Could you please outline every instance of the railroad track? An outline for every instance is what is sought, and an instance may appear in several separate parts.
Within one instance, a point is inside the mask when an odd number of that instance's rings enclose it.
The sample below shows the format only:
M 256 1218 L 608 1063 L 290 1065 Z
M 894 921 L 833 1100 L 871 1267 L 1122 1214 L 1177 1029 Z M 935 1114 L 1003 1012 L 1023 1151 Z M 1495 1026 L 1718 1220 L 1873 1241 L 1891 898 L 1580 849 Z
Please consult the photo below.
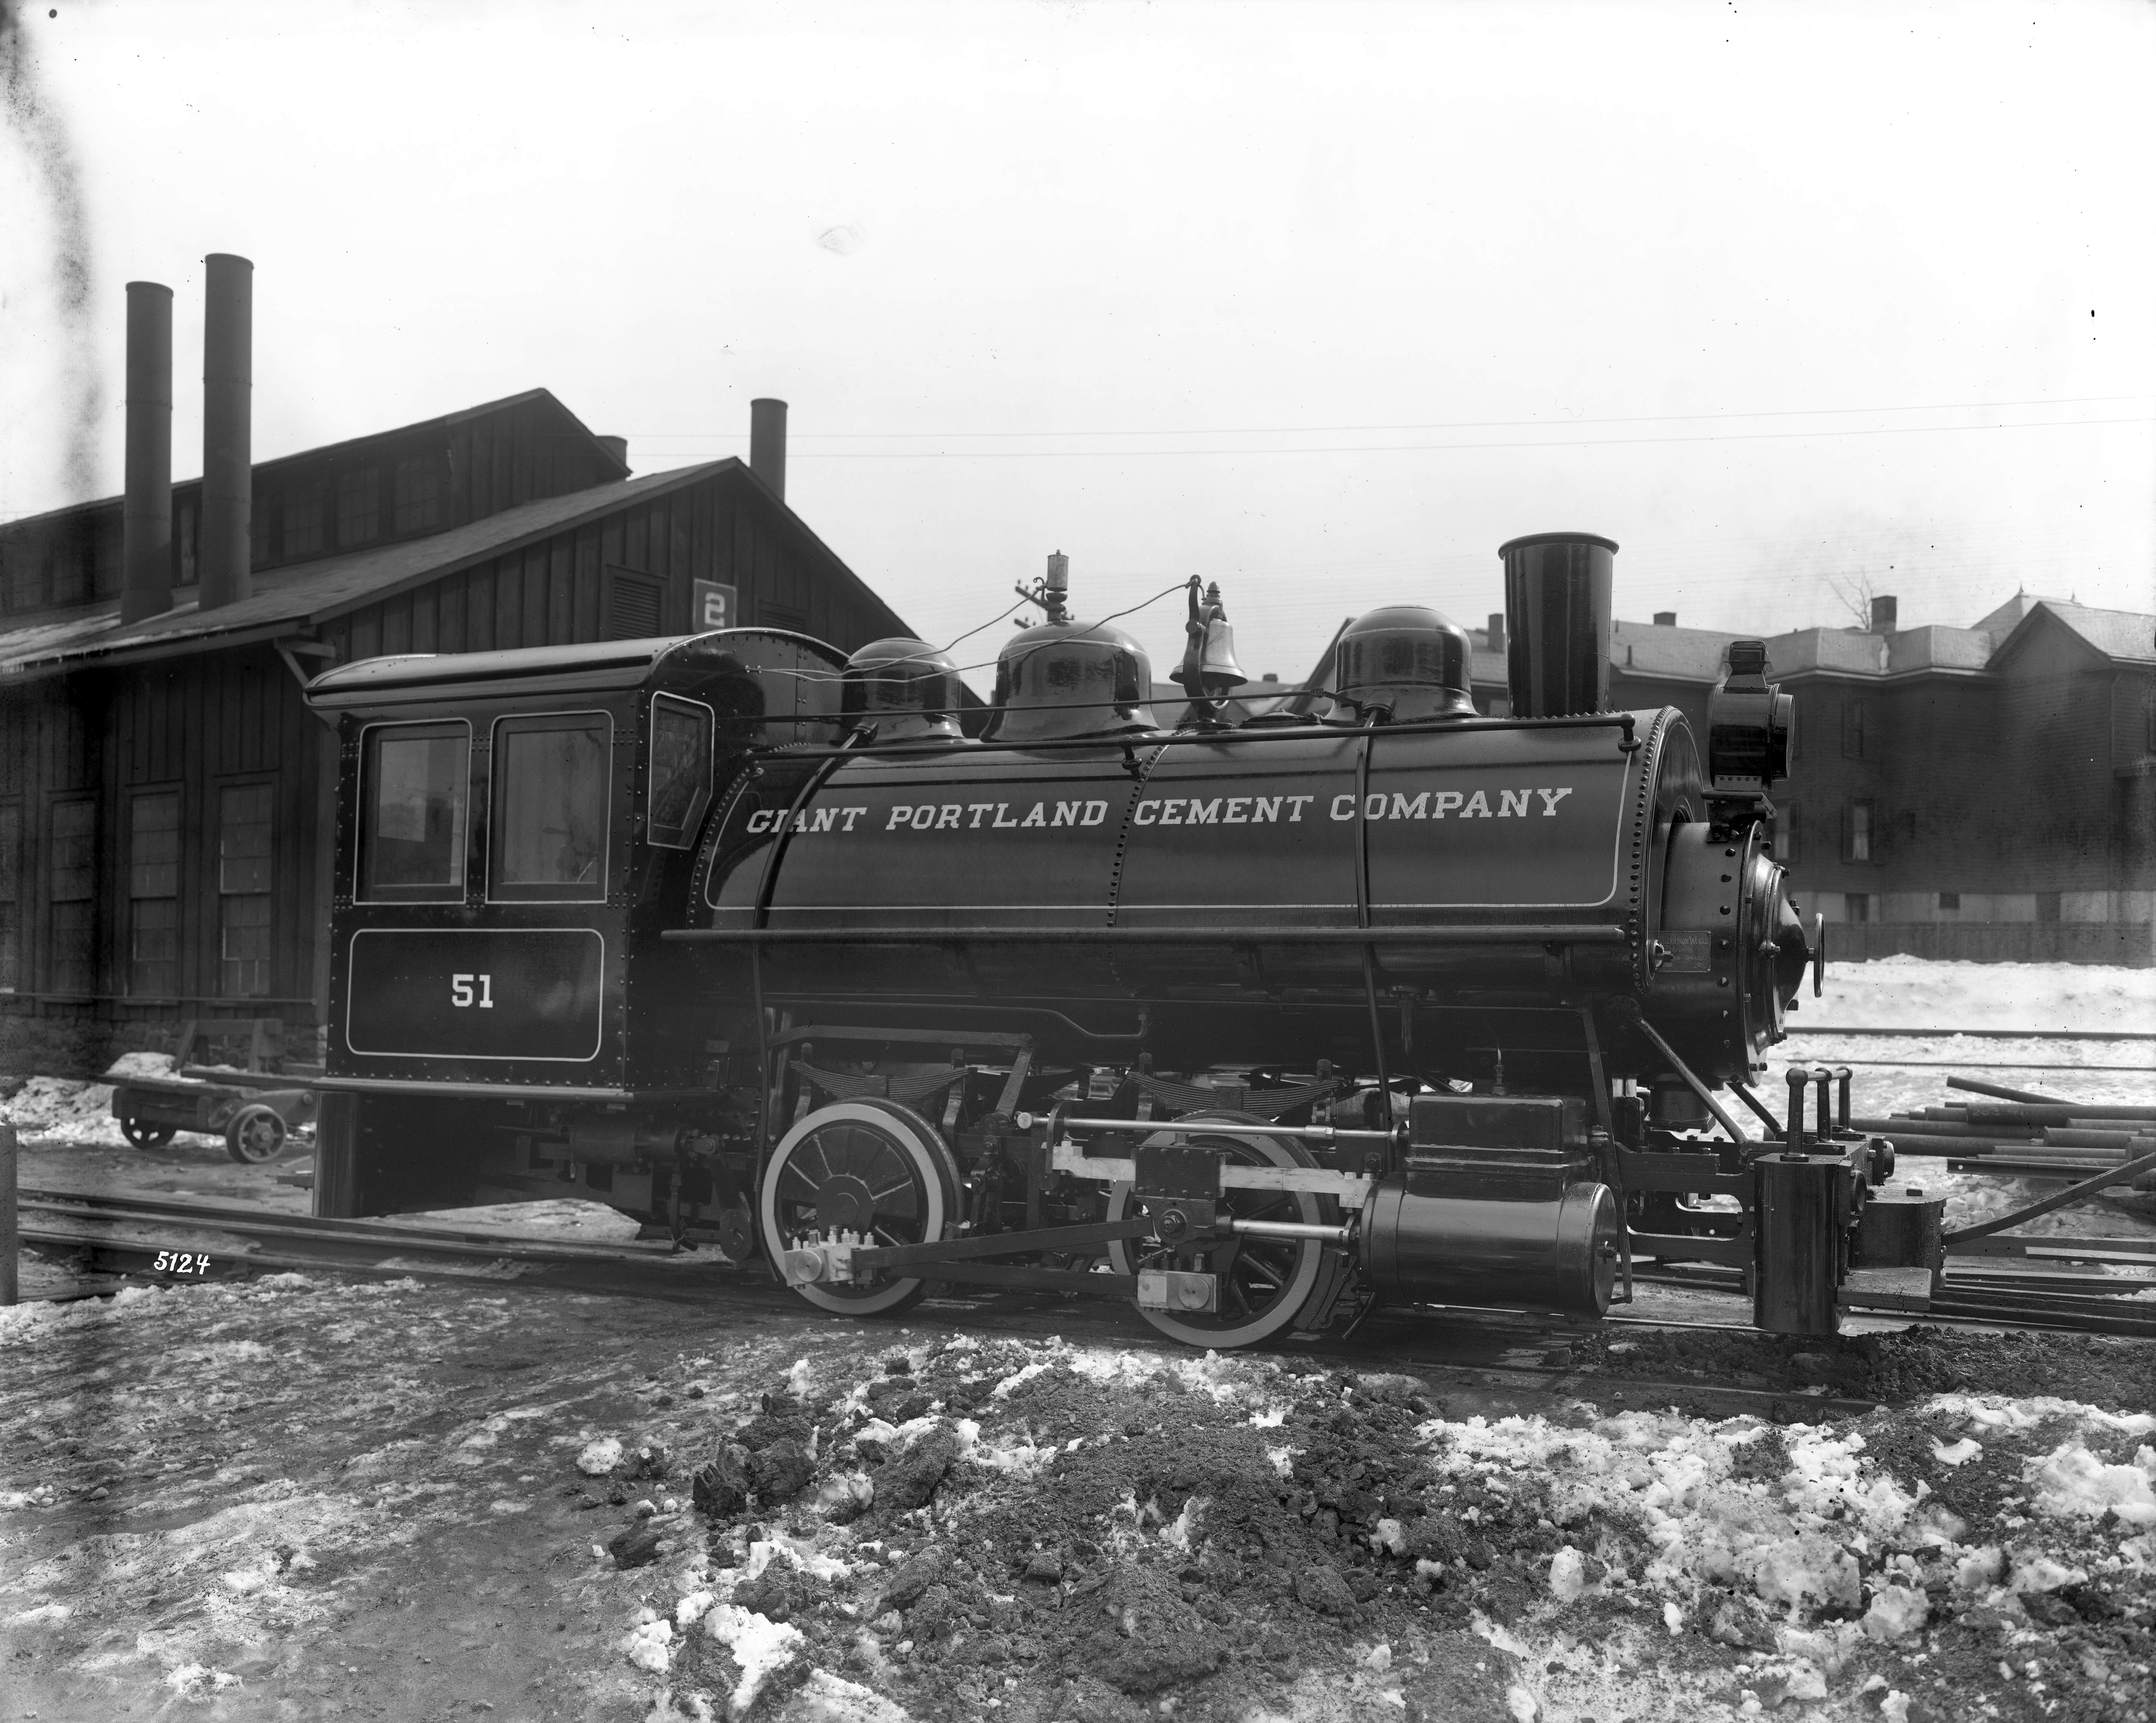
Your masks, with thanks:
M 265 1270 L 334 1269 L 365 1274 L 413 1274 L 539 1282 L 624 1290 L 654 1290 L 689 1279 L 707 1285 L 715 1276 L 742 1277 L 742 1272 L 714 1251 L 678 1253 L 665 1243 L 598 1244 L 572 1240 L 540 1240 L 483 1230 L 279 1214 L 254 1207 L 190 1202 L 136 1195 L 24 1188 L 18 1193 L 23 1242 L 67 1251 L 94 1274 L 148 1274 L 161 1280 L 227 1279 Z

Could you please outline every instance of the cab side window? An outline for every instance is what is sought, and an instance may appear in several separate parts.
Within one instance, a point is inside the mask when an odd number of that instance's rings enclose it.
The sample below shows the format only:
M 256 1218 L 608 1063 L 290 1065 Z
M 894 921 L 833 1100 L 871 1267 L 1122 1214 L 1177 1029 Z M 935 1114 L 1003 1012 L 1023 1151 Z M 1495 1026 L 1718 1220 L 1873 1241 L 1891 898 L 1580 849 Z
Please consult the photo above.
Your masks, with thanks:
M 503 900 L 569 901 L 604 900 L 611 721 L 603 713 L 577 713 L 502 719 L 496 724 L 493 744 L 490 897 Z
M 365 901 L 457 901 L 465 895 L 465 823 L 470 744 L 469 727 L 460 722 L 370 726 L 363 737 L 357 897 Z
M 714 719 L 710 707 L 662 694 L 654 695 L 652 702 L 646 837 L 652 845 L 680 849 L 691 844 L 711 800 Z

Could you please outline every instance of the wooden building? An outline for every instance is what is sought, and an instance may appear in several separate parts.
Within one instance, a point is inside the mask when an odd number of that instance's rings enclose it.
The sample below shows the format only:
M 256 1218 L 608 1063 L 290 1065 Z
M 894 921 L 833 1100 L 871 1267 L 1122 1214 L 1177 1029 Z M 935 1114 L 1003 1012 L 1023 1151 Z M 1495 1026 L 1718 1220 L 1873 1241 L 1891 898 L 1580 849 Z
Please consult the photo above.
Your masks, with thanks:
M 544 389 L 253 467 L 249 593 L 204 608 L 197 575 L 200 484 L 172 486 L 171 608 L 122 622 L 122 499 L 113 498 L 0 526 L 0 1070 L 88 1074 L 126 1048 L 162 1044 L 187 1018 L 277 1017 L 303 1051 L 325 1009 L 335 739 L 299 696 L 305 679 L 332 664 L 381 654 L 473 651 L 760 625 L 803 631 L 844 649 L 908 630 L 783 501 L 783 447 L 762 423 L 752 456 L 633 478 L 621 440 L 596 436 Z

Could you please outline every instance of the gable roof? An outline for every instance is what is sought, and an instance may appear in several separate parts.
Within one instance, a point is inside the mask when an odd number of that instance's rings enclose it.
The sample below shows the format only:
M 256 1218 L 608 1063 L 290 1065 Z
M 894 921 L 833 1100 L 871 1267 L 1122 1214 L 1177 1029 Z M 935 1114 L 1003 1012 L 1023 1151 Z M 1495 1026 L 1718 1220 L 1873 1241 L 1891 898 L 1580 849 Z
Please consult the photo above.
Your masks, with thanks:
M 504 397 L 403 425 L 254 462 L 252 470 L 257 479 L 275 475 L 289 469 L 347 455 L 370 445 L 389 443 L 434 429 L 445 433 L 460 425 L 531 404 L 543 404 L 570 429 L 589 443 L 593 452 L 626 478 L 630 469 L 567 408 L 544 387 L 535 387 Z M 23 527 L 105 510 L 119 511 L 124 505 L 124 495 L 97 498 L 0 522 L 0 538 Z M 172 481 L 175 494 L 198 490 L 202 481 L 199 476 Z
M 2039 618 L 2048 618 L 2067 630 L 2088 648 L 2115 663 L 2156 664 L 2156 618 L 2144 613 L 2097 608 L 2067 602 L 2046 599 L 2034 601 L 2028 611 L 1999 644 L 1992 657 L 1994 664 L 2020 647 L 2021 643 L 2042 625 Z
M 91 608 L 0 633 L 0 682 L 299 633 L 346 613 L 644 500 L 716 476 L 732 476 L 763 493 L 819 551 L 842 570 L 846 566 L 737 458 L 729 458 L 660 474 L 617 481 L 517 505 L 444 531 L 257 572 L 249 597 L 203 613 L 189 599 L 162 615 L 122 626 L 116 597 Z

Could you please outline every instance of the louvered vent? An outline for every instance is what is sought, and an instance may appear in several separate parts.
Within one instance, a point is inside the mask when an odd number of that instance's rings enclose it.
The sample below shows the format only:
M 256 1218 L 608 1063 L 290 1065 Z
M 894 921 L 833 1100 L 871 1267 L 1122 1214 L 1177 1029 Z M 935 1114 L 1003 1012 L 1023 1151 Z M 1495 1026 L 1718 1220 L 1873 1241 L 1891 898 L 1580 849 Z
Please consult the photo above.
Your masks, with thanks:
M 662 633 L 662 585 L 655 577 L 622 569 L 608 570 L 605 613 L 602 632 L 605 638 L 618 640 L 648 638 Z

